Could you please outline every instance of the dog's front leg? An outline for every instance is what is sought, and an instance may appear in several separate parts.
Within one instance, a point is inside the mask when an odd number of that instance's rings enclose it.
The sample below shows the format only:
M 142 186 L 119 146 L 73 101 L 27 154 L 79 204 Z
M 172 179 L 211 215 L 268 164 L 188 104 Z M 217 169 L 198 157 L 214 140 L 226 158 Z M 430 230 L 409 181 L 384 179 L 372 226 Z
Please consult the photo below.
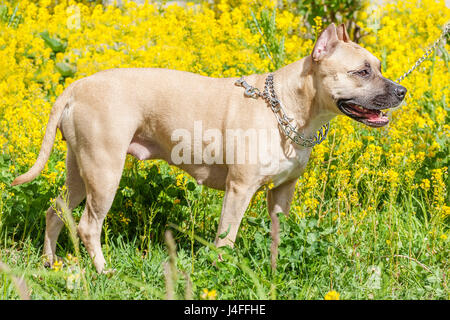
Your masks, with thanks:
M 216 248 L 228 245 L 233 247 L 240 224 L 244 214 L 253 195 L 257 191 L 257 186 L 251 186 L 233 181 L 228 181 L 226 187 L 225 195 L 223 200 L 221 216 L 215 241 Z
M 295 189 L 297 178 L 283 183 L 275 188 L 268 190 L 267 197 L 267 201 L 268 211 L 271 218 L 277 213 L 282 212 L 287 216 L 289 212 Z

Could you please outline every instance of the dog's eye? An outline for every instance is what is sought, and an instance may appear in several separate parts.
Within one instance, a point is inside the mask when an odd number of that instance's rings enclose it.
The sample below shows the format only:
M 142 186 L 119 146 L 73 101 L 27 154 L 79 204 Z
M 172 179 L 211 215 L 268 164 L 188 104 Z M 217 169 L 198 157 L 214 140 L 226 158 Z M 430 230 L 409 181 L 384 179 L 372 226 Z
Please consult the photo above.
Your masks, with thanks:
M 370 75 L 370 69 L 365 69 L 358 71 L 355 73 L 362 77 L 368 77 L 366 76 Z

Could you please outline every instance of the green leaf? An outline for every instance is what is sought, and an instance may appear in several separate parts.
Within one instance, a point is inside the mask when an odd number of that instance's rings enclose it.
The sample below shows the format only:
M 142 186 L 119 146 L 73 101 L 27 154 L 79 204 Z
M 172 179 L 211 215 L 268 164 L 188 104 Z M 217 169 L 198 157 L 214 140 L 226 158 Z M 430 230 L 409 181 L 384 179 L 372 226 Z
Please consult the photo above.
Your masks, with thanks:
M 42 38 L 47 46 L 51 48 L 54 53 L 63 52 L 64 52 L 68 44 L 57 39 L 50 37 L 48 31 L 43 31 L 45 32 L 40 33 L 41 38 Z
M 329 227 L 327 228 L 321 232 L 320 231 L 321 235 L 328 235 L 332 233 L 333 233 L 334 229 L 333 227 Z
M 176 189 L 176 188 L 172 186 L 170 187 L 166 190 L 166 194 L 171 197 L 176 197 L 178 194 L 178 189 Z
M 317 220 L 316 219 L 312 219 L 308 222 L 308 226 L 311 230 L 312 229 L 316 228 L 317 224 Z
M 75 75 L 76 71 L 76 67 L 70 65 L 64 62 L 57 62 L 55 66 L 58 72 L 64 77 L 72 77 Z
M 261 220 L 262 219 L 253 217 L 249 217 L 248 216 L 247 221 L 250 225 L 256 226 L 260 226 L 261 222 Z
M 125 197 L 132 197 L 134 195 L 135 191 L 132 189 L 128 187 L 126 187 L 122 189 L 121 192 Z
M 229 233 L 230 232 L 231 224 L 230 224 L 227 230 L 228 231 L 226 231 L 219 235 L 220 240 L 221 239 L 224 239 Z
M 190 191 L 194 191 L 196 189 L 196 185 L 192 182 L 188 182 L 187 185 L 187 189 Z
M 174 182 L 174 179 L 171 177 L 165 177 L 162 181 L 163 187 L 166 188 L 172 186 Z
M 307 243 L 312 244 L 313 244 L 317 239 L 318 238 L 317 233 L 313 232 L 315 233 L 309 233 L 307 236 Z
M 0 5 L 0 18 L 2 21 L 6 21 L 8 16 L 8 7 L 5 5 Z

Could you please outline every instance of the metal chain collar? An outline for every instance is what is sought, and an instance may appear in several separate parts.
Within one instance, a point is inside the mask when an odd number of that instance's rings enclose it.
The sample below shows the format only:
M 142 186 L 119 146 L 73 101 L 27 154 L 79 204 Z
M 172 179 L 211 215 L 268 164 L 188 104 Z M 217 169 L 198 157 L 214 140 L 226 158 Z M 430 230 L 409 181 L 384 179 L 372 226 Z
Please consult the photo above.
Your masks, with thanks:
M 431 53 L 435 50 L 438 45 L 445 37 L 450 31 L 450 22 L 447 22 L 442 33 L 438 39 L 427 49 L 422 57 L 420 57 L 413 67 L 406 72 L 400 77 L 395 81 L 399 83 L 413 71 L 425 60 L 428 58 Z
M 283 132 L 286 136 L 288 138 L 297 144 L 304 147 L 313 147 L 326 139 L 329 129 L 329 123 L 322 126 L 314 137 L 310 138 L 305 137 L 302 133 L 298 132 L 295 124 L 292 124 L 295 119 L 288 117 L 281 105 L 281 101 L 276 96 L 273 84 L 273 74 L 269 74 L 265 81 L 264 91 L 261 93 L 259 89 L 248 84 L 242 77 L 235 82 L 235 85 L 243 87 L 245 90 L 244 95 L 248 97 L 264 99 L 275 115 L 278 123 Z

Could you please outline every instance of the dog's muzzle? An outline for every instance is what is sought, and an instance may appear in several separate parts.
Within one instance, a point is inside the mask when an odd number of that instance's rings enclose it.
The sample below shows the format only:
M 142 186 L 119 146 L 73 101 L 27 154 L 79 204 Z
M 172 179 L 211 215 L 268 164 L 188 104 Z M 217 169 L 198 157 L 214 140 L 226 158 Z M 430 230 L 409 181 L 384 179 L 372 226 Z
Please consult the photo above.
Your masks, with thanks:
M 373 127 L 381 127 L 387 125 L 389 121 L 387 114 L 379 109 L 369 109 L 357 104 L 350 101 L 341 99 L 342 100 L 338 100 L 337 105 L 340 111 L 349 117 L 366 125 Z

